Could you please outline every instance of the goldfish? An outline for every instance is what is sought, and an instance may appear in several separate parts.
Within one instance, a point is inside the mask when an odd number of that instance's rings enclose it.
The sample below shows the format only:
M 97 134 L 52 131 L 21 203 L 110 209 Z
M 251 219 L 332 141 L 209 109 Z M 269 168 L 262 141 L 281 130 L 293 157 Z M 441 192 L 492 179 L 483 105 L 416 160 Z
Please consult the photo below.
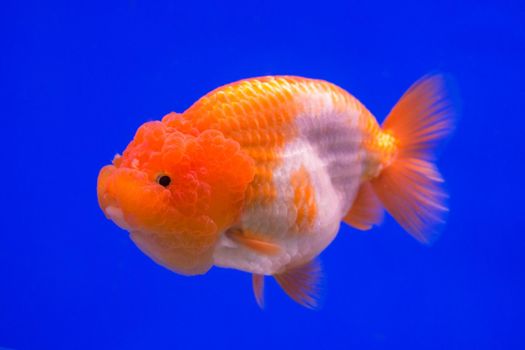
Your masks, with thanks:
M 319 305 L 321 272 L 318 256 L 334 241 L 342 222 L 358 230 L 368 230 L 382 222 L 385 210 L 410 234 L 423 243 L 430 242 L 443 222 L 447 209 L 443 180 L 435 164 L 435 150 L 454 128 L 454 111 L 442 74 L 422 77 L 400 98 L 381 125 L 372 114 L 358 99 L 342 88 L 326 81 L 293 76 L 270 76 L 247 79 L 225 85 L 208 93 L 182 113 L 171 112 L 158 121 L 149 121 L 140 126 L 127 148 L 99 171 L 97 187 L 98 202 L 106 217 L 126 231 L 139 249 L 155 262 L 178 274 L 193 275 L 204 274 L 214 266 L 239 270 L 252 274 L 253 291 L 258 305 L 264 307 L 264 276 L 272 276 L 288 296 L 305 307 L 315 308 Z

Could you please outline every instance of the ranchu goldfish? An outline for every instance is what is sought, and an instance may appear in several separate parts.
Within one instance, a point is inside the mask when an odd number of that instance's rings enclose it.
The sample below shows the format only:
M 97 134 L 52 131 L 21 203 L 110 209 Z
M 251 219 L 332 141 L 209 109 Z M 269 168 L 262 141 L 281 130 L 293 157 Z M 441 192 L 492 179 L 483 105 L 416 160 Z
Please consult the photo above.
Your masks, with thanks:
M 317 257 L 335 238 L 342 222 L 362 231 L 382 222 L 384 209 L 410 234 L 423 243 L 432 240 L 447 210 L 441 176 L 435 165 L 435 148 L 454 128 L 454 113 L 441 75 L 430 75 L 419 80 L 402 96 L 381 125 L 359 100 L 343 89 L 326 81 L 290 76 L 269 76 L 243 80 L 220 87 L 201 98 L 183 113 L 169 113 L 160 120 L 142 124 L 121 156 L 117 154 L 111 164 L 102 168 L 98 177 L 98 202 L 105 215 L 128 233 L 137 247 L 157 263 L 181 275 L 204 274 L 213 266 L 235 269 L 251 273 L 254 293 L 259 306 L 264 304 L 264 278 L 271 275 L 292 299 L 304 306 L 314 308 L 319 302 L 321 270 Z

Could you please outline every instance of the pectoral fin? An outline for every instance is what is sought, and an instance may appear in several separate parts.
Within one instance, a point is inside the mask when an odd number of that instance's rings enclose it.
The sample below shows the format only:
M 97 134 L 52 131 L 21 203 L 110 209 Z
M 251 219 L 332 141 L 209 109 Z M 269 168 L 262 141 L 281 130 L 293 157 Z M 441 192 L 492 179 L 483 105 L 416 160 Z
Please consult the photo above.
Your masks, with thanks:
M 231 229 L 226 232 L 226 234 L 229 238 L 235 242 L 257 252 L 261 254 L 270 255 L 274 255 L 280 252 L 281 249 L 279 245 L 275 243 L 270 241 L 269 239 L 249 230 L 235 229 Z

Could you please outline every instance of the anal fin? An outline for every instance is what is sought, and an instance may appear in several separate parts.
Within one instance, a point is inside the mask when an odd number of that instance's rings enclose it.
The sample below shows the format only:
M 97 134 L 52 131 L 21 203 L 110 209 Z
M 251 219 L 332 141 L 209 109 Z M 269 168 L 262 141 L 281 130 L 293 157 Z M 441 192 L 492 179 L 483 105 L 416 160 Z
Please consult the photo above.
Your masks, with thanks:
M 369 230 L 374 225 L 378 225 L 382 222 L 384 214 L 383 206 L 375 193 L 372 186 L 369 182 L 365 182 L 361 186 L 351 208 L 343 220 L 349 225 L 360 230 Z
M 284 272 L 273 276 L 286 294 L 299 304 L 308 308 L 314 309 L 318 307 L 321 293 L 320 281 L 322 274 L 320 263 L 317 259 L 315 259 L 304 265 L 293 268 Z

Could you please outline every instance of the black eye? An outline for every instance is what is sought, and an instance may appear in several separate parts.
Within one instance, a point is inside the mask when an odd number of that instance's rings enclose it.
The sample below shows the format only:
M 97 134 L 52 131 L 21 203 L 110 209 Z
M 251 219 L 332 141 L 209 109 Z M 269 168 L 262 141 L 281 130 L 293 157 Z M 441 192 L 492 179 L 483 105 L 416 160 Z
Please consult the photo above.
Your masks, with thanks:
M 165 175 L 160 175 L 157 179 L 157 181 L 161 186 L 166 187 L 171 183 L 171 178 L 169 176 Z

